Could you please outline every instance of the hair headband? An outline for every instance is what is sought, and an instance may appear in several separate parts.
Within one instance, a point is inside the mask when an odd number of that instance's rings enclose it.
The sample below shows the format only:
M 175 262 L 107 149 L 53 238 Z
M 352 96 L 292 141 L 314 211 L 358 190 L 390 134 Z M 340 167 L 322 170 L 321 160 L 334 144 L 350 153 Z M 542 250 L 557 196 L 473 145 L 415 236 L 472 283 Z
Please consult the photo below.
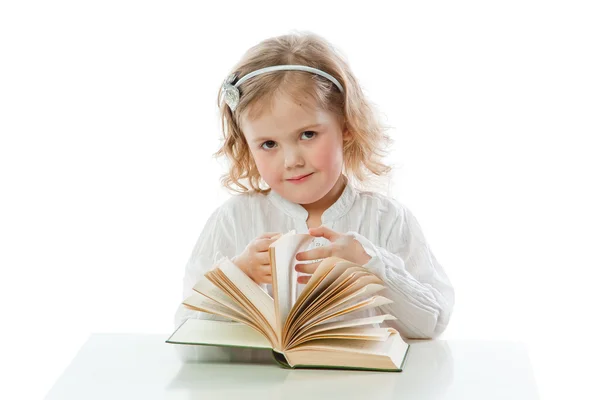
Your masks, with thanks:
M 236 73 L 232 74 L 227 78 L 222 87 L 225 101 L 233 113 L 239 104 L 240 94 L 238 87 L 240 85 L 247 80 L 255 76 L 273 71 L 286 70 L 294 70 L 310 72 L 324 77 L 334 83 L 342 93 L 344 92 L 343 88 L 336 78 L 327 73 L 315 68 L 301 65 L 278 65 L 260 69 L 247 74 L 241 78 L 234 84 L 233 83 L 236 78 Z

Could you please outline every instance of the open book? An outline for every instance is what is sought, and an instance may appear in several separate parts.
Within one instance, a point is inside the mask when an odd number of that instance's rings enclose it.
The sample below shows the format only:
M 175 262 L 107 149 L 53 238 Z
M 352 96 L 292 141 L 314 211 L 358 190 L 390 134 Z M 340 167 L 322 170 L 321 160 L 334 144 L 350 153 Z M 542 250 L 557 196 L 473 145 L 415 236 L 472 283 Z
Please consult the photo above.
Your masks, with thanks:
M 314 237 L 308 234 L 297 234 L 292 229 L 270 245 L 269 252 L 273 281 L 273 298 L 225 256 L 193 287 L 195 292 L 182 302 L 188 308 L 226 317 L 230 322 L 188 318 L 170 337 L 166 343 L 241 347 L 271 349 L 276 361 L 286 368 L 329 368 L 401 371 L 410 347 L 393 328 L 379 327 L 379 323 L 396 318 L 388 314 L 352 319 L 347 314 L 388 304 L 392 301 L 375 293 L 384 289 L 383 281 L 359 265 L 337 257 L 329 257 L 322 261 L 298 297 L 296 293 L 297 273 L 294 268 L 296 254 L 307 249 Z

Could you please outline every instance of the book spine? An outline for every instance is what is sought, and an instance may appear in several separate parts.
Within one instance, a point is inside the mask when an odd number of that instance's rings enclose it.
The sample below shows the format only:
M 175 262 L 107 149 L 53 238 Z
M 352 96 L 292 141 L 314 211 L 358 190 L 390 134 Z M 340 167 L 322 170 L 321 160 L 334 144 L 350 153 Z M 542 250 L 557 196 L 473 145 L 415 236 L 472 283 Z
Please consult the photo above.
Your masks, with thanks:
M 402 362 L 400 366 L 400 371 L 403 371 L 411 348 L 411 346 L 409 343 L 406 351 Z
M 276 362 L 284 368 L 288 369 L 292 369 L 284 354 L 278 352 L 274 350 L 272 350 L 272 355 Z

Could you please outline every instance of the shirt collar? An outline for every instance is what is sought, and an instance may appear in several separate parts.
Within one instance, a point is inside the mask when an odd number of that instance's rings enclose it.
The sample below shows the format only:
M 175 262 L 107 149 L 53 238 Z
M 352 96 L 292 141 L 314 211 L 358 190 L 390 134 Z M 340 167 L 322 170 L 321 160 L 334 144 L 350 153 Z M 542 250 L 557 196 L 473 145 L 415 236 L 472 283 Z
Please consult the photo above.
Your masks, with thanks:
M 357 192 L 349 182 L 347 177 L 343 175 L 345 183 L 345 188 L 340 196 L 321 216 L 322 223 L 326 223 L 334 220 L 344 215 L 349 211 L 355 200 L 357 195 Z M 293 218 L 306 221 L 308 217 L 308 213 L 306 209 L 299 204 L 287 200 L 271 189 L 267 196 L 273 204 L 285 213 Z

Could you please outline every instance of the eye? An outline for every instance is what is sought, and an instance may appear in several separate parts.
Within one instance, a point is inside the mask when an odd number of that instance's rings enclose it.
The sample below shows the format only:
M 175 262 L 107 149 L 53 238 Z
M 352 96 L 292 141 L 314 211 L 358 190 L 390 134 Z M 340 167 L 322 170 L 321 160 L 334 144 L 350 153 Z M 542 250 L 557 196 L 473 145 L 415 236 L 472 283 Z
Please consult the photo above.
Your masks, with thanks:
M 316 132 L 312 131 L 306 131 L 302 133 L 305 134 L 309 134 L 312 136 L 308 139 L 310 139 L 314 138 L 317 134 Z
M 268 140 L 268 141 L 263 142 L 260 146 L 261 149 L 266 150 L 272 150 L 274 147 L 276 143 L 272 140 Z M 301 134 L 304 135 L 306 134 L 309 135 L 308 140 L 310 140 L 317 136 L 317 132 L 311 131 L 305 131 Z M 264 146 L 267 145 L 267 147 Z
M 274 147 L 270 147 L 266 148 L 263 146 L 266 144 L 273 144 L 274 146 L 275 142 L 271 140 L 269 140 L 262 143 L 260 147 L 265 150 L 269 150 L 273 148 Z

